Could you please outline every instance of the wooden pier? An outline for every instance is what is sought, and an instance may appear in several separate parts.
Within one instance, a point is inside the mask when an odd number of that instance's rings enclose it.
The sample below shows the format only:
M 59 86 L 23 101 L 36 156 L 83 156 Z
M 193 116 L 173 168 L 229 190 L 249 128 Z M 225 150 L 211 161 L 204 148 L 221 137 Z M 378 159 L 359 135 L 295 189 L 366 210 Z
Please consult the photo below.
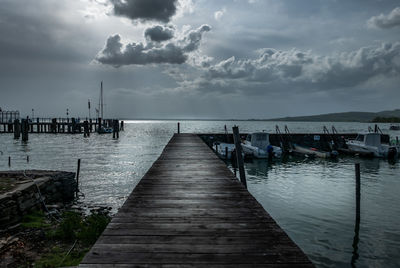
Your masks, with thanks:
M 294 243 L 255 199 L 241 184 L 226 166 L 196 134 L 175 134 L 168 144 L 159 158 L 141 180 L 95 244 L 84 258 L 79 267 L 314 267 L 302 250 Z
M 53 133 L 68 134 L 87 133 L 98 132 L 99 128 L 104 127 L 109 127 L 113 128 L 118 127 L 118 131 L 123 129 L 124 125 L 123 121 L 121 121 L 114 119 L 107 119 L 97 118 L 93 119 L 63 118 L 40 118 L 28 119 L 30 118 L 22 119 L 17 118 L 13 119 L 5 120 L 0 120 L 0 133 L 19 133 L 23 119 L 27 121 L 27 133 Z

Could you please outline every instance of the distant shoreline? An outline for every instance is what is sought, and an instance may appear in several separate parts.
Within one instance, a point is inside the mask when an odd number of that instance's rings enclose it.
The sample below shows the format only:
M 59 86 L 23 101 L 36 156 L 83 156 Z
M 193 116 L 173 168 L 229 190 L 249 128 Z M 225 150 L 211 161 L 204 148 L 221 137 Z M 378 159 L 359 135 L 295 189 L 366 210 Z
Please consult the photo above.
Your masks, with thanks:
M 119 120 L 145 121 L 147 120 L 170 121 L 265 121 L 288 122 L 349 122 L 368 123 L 372 123 L 375 118 L 381 118 L 400 117 L 400 109 L 396 109 L 392 110 L 377 112 L 354 112 L 332 113 L 315 115 L 305 116 L 287 117 L 267 119 L 216 119 L 204 118 L 200 119 L 180 118 L 165 119 L 153 118 L 140 118 L 136 119 L 128 118 L 123 118 Z M 388 123 L 383 121 L 381 122 L 375 122 L 378 123 Z

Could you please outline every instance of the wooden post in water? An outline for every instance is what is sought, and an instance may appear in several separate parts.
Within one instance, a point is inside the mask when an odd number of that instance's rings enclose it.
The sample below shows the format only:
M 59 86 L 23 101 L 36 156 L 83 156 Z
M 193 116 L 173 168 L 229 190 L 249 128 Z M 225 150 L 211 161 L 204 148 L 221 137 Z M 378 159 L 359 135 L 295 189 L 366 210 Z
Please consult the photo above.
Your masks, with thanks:
M 356 221 L 360 222 L 360 163 L 356 163 L 355 165 L 355 169 L 356 185 Z
M 118 140 L 119 136 L 119 124 L 118 120 L 113 120 L 113 139 L 117 138 Z
M 123 131 L 124 131 L 124 123 L 123 119 L 120 123 L 120 130 Z
M 57 119 L 55 118 L 52 119 L 51 128 L 51 133 L 57 133 Z
M 102 118 L 98 118 L 97 131 L 98 132 L 100 133 L 102 126 Z
M 79 191 L 79 179 L 80 167 L 81 159 L 78 159 L 77 166 L 76 181 L 76 195 Z
M 71 118 L 72 130 L 71 130 L 74 135 L 76 132 L 76 119 L 75 118 Z
M 21 129 L 19 119 L 15 119 L 14 122 L 14 139 L 19 139 L 20 137 L 20 133 Z
M 180 134 L 180 122 L 178 122 L 177 125 L 177 133 Z
M 356 260 L 359 258 L 358 249 L 359 238 L 360 224 L 360 163 L 356 163 L 355 166 L 356 192 L 355 190 L 356 200 L 356 216 L 354 234 L 353 243 L 352 245 L 353 249 L 351 261 L 352 266 L 355 267 Z
M 239 171 L 240 180 L 246 189 L 247 189 L 247 184 L 245 175 L 244 164 L 242 154 L 241 142 L 239 132 L 239 128 L 236 126 L 235 126 L 231 129 L 233 129 L 233 135 L 236 153 L 237 167 L 238 165 Z
M 92 123 L 93 123 L 91 118 L 90 120 L 89 118 L 89 131 L 90 133 L 94 130 L 93 129 Z
M 9 155 L 8 160 L 8 165 L 10 168 L 11 164 L 11 157 Z
M 89 137 L 90 135 L 89 123 L 86 119 L 86 122 L 85 120 L 83 124 L 84 130 L 84 137 Z
M 28 164 L 29 162 L 29 156 L 28 154 L 26 158 L 27 162 Z
M 22 137 L 22 141 L 24 142 L 28 141 L 28 133 L 29 129 L 28 120 L 26 119 L 21 119 L 21 127 Z

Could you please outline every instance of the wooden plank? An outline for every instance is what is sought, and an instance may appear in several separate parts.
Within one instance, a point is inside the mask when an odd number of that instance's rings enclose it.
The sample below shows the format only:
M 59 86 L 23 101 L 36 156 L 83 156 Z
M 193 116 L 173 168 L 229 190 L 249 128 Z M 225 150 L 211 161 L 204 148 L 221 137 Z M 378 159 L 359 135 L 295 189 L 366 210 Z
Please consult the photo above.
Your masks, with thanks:
M 308 258 L 276 223 L 255 199 L 240 183 L 221 160 L 194 134 L 180 134 L 173 137 L 163 151 L 161 155 L 137 185 L 96 243 L 82 261 L 80 267 L 223 267 L 314 267 Z

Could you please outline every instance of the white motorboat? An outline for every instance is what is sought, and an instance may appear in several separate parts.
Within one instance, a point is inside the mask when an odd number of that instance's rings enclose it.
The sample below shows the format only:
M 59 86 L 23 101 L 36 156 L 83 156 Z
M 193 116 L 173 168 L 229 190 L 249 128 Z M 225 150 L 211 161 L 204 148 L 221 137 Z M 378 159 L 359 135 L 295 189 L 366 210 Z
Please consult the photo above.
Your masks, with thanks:
M 396 145 L 392 145 L 381 142 L 381 134 L 374 132 L 367 132 L 363 133 L 359 133 L 355 139 L 346 141 L 346 145 L 348 146 L 350 152 L 357 154 L 368 156 L 378 157 L 383 158 L 391 158 L 395 156 L 399 153 L 400 146 Z
M 243 152 L 247 155 L 251 155 L 256 158 L 268 158 L 269 154 L 273 154 L 271 155 L 276 158 L 280 158 L 282 155 L 282 149 L 279 147 L 271 145 L 269 139 L 269 135 L 268 133 L 260 132 L 256 132 L 258 133 L 254 133 L 247 135 L 246 139 L 242 144 Z
M 231 159 L 232 157 L 232 153 L 235 149 L 235 145 L 233 144 L 227 143 L 223 143 L 215 142 L 213 148 L 213 149 L 217 154 L 220 158 L 225 159 Z

